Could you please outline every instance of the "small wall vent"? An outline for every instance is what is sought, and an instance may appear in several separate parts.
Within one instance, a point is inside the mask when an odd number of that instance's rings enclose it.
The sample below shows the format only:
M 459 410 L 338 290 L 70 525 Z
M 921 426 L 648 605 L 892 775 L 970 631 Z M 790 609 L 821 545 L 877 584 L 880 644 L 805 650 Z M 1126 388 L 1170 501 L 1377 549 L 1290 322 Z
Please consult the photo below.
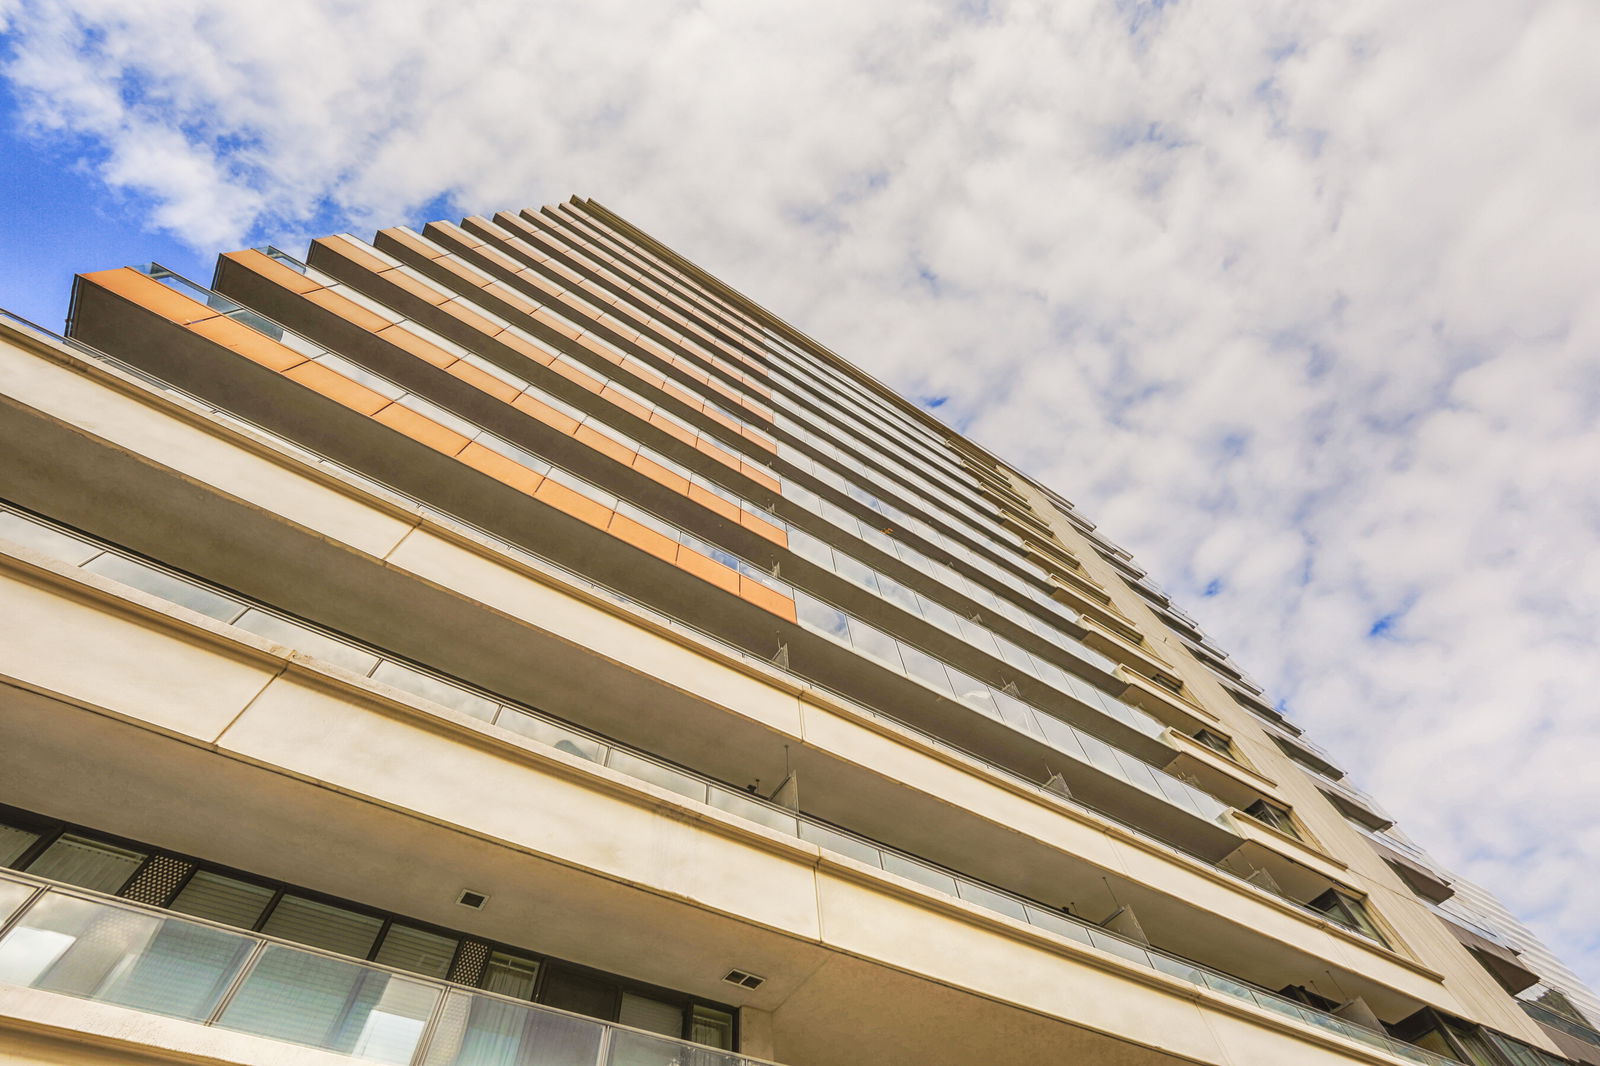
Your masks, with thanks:
M 755 989 L 760 987 L 765 983 L 766 979 L 760 976 L 736 969 L 728 971 L 723 980 L 727 983 L 748 989 Z
M 460 905 L 474 909 L 482 909 L 489 899 L 487 894 L 463 888 L 456 901 Z

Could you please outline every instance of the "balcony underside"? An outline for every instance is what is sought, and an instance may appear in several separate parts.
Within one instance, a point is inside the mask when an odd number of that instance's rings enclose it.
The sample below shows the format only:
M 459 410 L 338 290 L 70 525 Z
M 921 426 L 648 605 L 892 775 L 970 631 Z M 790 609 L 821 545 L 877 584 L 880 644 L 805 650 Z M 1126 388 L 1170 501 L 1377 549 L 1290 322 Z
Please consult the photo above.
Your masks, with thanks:
M 466 829 L 311 773 L 274 766 L 251 749 L 307 745 L 291 719 L 247 723 L 240 738 L 209 749 L 28 691 L 5 689 L 5 731 L 26 741 L 7 748 L 0 769 L 6 802 L 433 922 L 463 927 L 455 896 L 465 885 L 489 892 L 492 906 L 472 917 L 474 934 L 515 943 L 700 995 L 729 997 L 720 975 L 734 965 L 767 977 L 761 990 L 738 994 L 740 1005 L 773 1012 L 774 1051 L 782 1059 L 824 1066 L 851 1063 L 1031 1063 L 1053 1059 L 1165 1066 L 1184 1060 L 1224 1061 L 1213 1031 L 1244 1032 L 1244 1054 L 1229 1042 L 1231 1062 L 1341 1061 L 1336 1055 L 1178 996 L 1084 966 L 971 926 L 943 928 L 948 940 L 917 935 L 922 916 L 894 896 L 818 871 L 817 898 L 795 908 L 794 875 L 765 858 L 772 880 L 699 846 L 679 820 L 657 814 L 623 816 L 596 837 L 614 832 L 627 851 L 609 871 L 587 867 L 580 857 L 537 853 L 511 836 L 541 837 L 517 825 L 566 818 L 570 812 L 507 795 L 505 810 L 477 815 Z M 439 812 L 475 789 L 452 764 L 394 774 L 394 767 L 352 772 L 351 778 L 410 780 L 421 806 Z M 331 726 L 316 764 L 360 761 L 359 737 Z M 1115 1030 L 1120 1018 L 1139 1038 L 1167 1045 L 1153 1050 L 1088 1027 Z M 730 912 L 729 880 L 749 894 L 749 914 Z M 641 838 L 626 821 L 637 816 L 660 824 Z M 1279 1044 L 1271 1059 L 1250 1055 L 1250 1043 Z M 506 838 L 485 831 L 492 823 L 506 828 Z

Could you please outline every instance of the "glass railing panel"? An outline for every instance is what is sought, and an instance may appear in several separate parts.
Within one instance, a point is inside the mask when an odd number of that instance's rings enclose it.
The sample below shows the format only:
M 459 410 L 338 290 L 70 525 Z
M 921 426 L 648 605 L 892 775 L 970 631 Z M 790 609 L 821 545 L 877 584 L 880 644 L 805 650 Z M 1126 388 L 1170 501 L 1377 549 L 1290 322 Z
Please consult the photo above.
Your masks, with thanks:
M 801 839 L 873 867 L 881 868 L 883 864 L 882 853 L 877 847 L 854 837 L 806 820 L 801 820 L 799 834 Z
M 105 553 L 82 567 L 86 571 L 98 574 L 224 622 L 230 622 L 244 612 L 246 604 L 217 594 L 151 566 L 110 553 Z
M 1026 908 L 1029 923 L 1039 928 L 1078 942 L 1087 945 L 1092 943 L 1088 928 L 1085 924 L 1062 914 L 1029 904 Z
M 9 920 L 34 893 L 36 887 L 5 876 L 0 871 L 0 926 Z
M 1110 954 L 1149 968 L 1153 968 L 1152 953 L 1131 942 L 1096 928 L 1090 928 L 1088 932 L 1093 946 Z
M 78 566 L 100 554 L 101 550 L 76 538 L 30 521 L 21 516 L 9 512 L 0 514 L 0 538 L 37 550 L 62 560 L 72 566 Z
M 960 898 L 989 910 L 1012 917 L 1020 921 L 1028 921 L 1028 915 L 1024 905 L 1015 898 L 968 881 L 957 881 Z
M 663 788 L 696 801 L 706 802 L 708 786 L 705 781 L 689 774 L 634 755 L 620 749 L 612 749 L 605 764 L 628 776 Z
M 594 1066 L 599 1058 L 603 1027 L 592 1022 L 558 1012 L 453 990 L 447 996 L 421 1066 Z
M 503 707 L 495 721 L 496 725 L 548 745 L 566 753 L 594 762 L 605 762 L 610 749 L 587 735 L 554 723 L 515 708 Z
M 257 942 L 252 938 L 184 920 L 110 906 L 88 899 L 50 892 L 33 905 L 0 942 L 0 983 L 39 989 L 201 1022 L 211 1015 Z
M 486 721 L 493 721 L 500 705 L 492 700 L 476 695 L 454 684 L 391 661 L 382 661 L 371 677 L 375 680 Z
M 892 852 L 884 851 L 883 856 L 883 868 L 888 872 L 905 877 L 947 895 L 954 896 L 958 895 L 955 878 L 932 867 Z
M 1201 971 L 1206 987 L 1223 994 L 1250 1002 L 1256 1002 L 1255 992 L 1248 986 L 1237 981 L 1227 978 L 1208 970 Z
M 1150 958 L 1153 968 L 1159 971 L 1197 985 L 1205 985 L 1204 972 L 1197 966 L 1152 951 Z
M 440 987 L 370 967 L 273 943 L 267 944 L 216 1023 L 219 1027 L 319 1048 L 373 1061 L 403 1066 L 411 1062 L 441 992 Z
M 307 627 L 252 607 L 232 624 L 243 629 L 346 669 L 364 675 L 372 670 L 379 660 L 377 656 Z
M 610 1044 L 605 1060 L 605 1066 L 746 1066 L 748 1060 L 734 1053 L 690 1044 L 681 1041 L 613 1027 L 610 1034 Z
M 792 836 L 798 836 L 797 818 L 763 802 L 758 802 L 753 796 L 714 786 L 709 789 L 709 802 L 712 806 Z

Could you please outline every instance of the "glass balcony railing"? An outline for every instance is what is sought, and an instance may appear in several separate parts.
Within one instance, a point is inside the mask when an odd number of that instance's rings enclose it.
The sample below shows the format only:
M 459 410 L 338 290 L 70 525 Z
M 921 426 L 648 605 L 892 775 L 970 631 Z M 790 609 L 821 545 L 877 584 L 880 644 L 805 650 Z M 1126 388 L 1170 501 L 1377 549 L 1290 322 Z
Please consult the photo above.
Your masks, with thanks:
M 1539 1004 L 1524 999 L 1520 1001 L 1520 1006 L 1529 1016 L 1543 1024 L 1557 1029 L 1575 1038 L 1600 1048 L 1600 1032 Z
M 1434 913 L 1445 921 L 1452 923 L 1510 952 L 1517 952 L 1515 946 L 1500 932 L 1467 916 L 1449 901 L 1444 904 L 1436 904 L 1430 901 L 1424 900 L 1424 904 Z
M 596 1020 L 189 918 L 0 870 L 0 984 L 43 990 L 319 1049 L 387 1066 L 753 1066 L 762 1060 Z M 1145 967 L 1424 1066 L 1457 1066 L 1452 1060 L 1067 917 L 970 884 L 951 883 L 941 889 Z
M 757 1066 L 762 1060 L 527 1003 L 262 936 L 0 871 L 0 985 L 27 987 L 330 1052 L 355 1060 L 398 1066 Z
M 530 382 L 478 357 L 448 339 L 406 321 L 404 325 L 477 368 L 630 451 L 635 452 L 749 514 L 785 532 L 789 549 L 915 617 L 923 618 L 974 647 L 1071 696 L 1090 685 L 975 622 L 878 572 L 788 523 L 783 518 L 577 408 Z M 433 419 L 542 475 L 551 476 L 596 502 L 626 511 L 630 517 L 695 550 L 719 560 L 753 580 L 787 594 L 787 583 L 778 582 L 763 568 L 702 543 L 678 527 L 650 515 L 583 479 L 412 393 L 383 375 L 367 370 L 247 308 L 153 263 L 142 268 L 150 277 L 329 368 Z M 1109 675 L 1117 665 L 1066 633 L 1005 602 L 898 541 L 880 533 L 790 482 L 782 485 L 781 494 L 856 537 L 898 554 L 921 573 L 938 577 L 954 591 L 1006 616 L 1046 640 L 1069 660 L 1082 662 Z M 1148 715 L 1097 689 L 1084 701 L 1098 710 L 1107 702 L 1116 703 L 1112 718 L 1139 720 L 1148 736 L 1160 736 L 1163 727 Z M 654 412 L 649 400 L 608 378 L 599 377 L 611 389 Z M 570 358 L 529 334 L 523 340 L 576 367 Z M 312 269 L 270 246 L 265 253 L 298 270 Z M 362 305 L 377 313 L 389 313 L 370 301 Z M 346 291 L 328 276 L 330 288 Z M 365 245 L 370 254 L 383 254 Z
M 852 616 L 829 608 L 831 618 L 849 619 L 848 638 L 808 623 L 806 605 L 821 603 L 759 566 L 697 536 L 490 432 L 474 421 L 457 416 L 376 373 L 369 372 L 228 299 L 155 264 L 142 268 L 154 280 L 218 311 L 365 385 L 547 478 L 553 478 L 604 507 L 615 508 L 644 525 L 758 583 L 795 599 L 801 624 L 966 706 L 1027 734 L 1080 762 L 1095 766 L 1153 796 L 1211 823 L 1218 823 L 1226 805 L 1139 758 L 1069 726 L 1052 715 Z M 939 619 L 958 636 L 982 650 L 985 639 L 996 659 L 1003 651 L 993 634 L 947 610 L 932 615 L 938 605 L 923 597 L 900 603 L 879 584 L 876 572 L 810 538 L 795 534 L 794 551 L 806 542 L 814 547 L 807 555 L 814 564 L 835 571 L 908 613 Z M 1165 728 L 1156 719 L 1007 642 L 1029 665 L 1030 674 L 1107 717 L 1159 741 Z M 1060 632 L 1057 643 L 1109 672 L 1115 665 Z M 724 491 L 724 498 L 787 530 L 787 523 Z M 867 634 L 875 635 L 890 651 L 866 644 Z
M 23 540 L 83 567 L 282 642 L 378 680 L 480 718 L 629 776 L 910 880 L 944 894 L 1208 988 L 1254 1002 L 1280 1014 L 1315 1016 L 1312 1024 L 1337 1031 L 1348 1024 L 1185 960 L 1158 952 L 1020 896 L 790 810 L 772 802 L 613 743 L 522 706 L 499 703 L 490 696 L 388 658 L 377 651 L 316 630 L 133 559 L 110 552 L 13 511 L 0 511 L 0 537 Z M 317 965 L 273 954 L 264 971 L 301 973 L 321 984 L 336 983 L 345 963 Z M 339 1030 L 355 1049 L 329 1047 L 369 1057 L 377 1036 L 352 1035 L 348 1018 Z M 328 1044 L 305 1039 L 307 1029 L 293 1027 L 261 1033 L 327 1048 Z M 0 941 L 0 982 L 20 983 L 6 957 L 4 943 Z M 0 916 L 18 892 L 0 882 Z M 404 1004 L 417 995 L 396 984 L 393 1002 Z M 186 1018 L 190 1014 L 170 1006 L 143 1008 Z M 513 1005 L 494 1008 L 507 1018 L 511 1010 L 536 1009 Z M 430 1058 L 419 1061 L 431 1064 L 478 1061 Z M 457 1013 L 478 1009 L 470 1002 L 449 1008 Z M 1358 1028 L 1364 1043 L 1382 1035 Z M 608 1062 L 647 1063 L 657 1060 L 628 1058 Z M 393 1031 L 401 1022 L 387 1019 L 383 1024 Z M 361 986 L 384 1002 L 380 990 Z
M 482 529 L 238 416 L 92 347 L 58 335 L 0 309 L 0 320 L 77 352 L 146 384 L 155 392 L 170 394 L 276 443 L 312 466 L 332 470 L 380 495 L 402 500 L 425 514 L 467 530 L 492 549 L 548 572 L 667 628 L 687 632 L 726 655 L 760 670 L 780 669 L 776 665 L 672 615 L 642 603 L 590 577 L 504 541 Z M 505 704 L 465 685 L 393 661 L 386 670 L 381 654 L 258 609 L 228 616 L 246 627 L 259 614 L 270 631 L 262 634 L 282 643 L 288 633 L 309 653 L 447 706 L 543 740 L 571 754 L 583 754 L 563 745 L 563 736 L 531 731 L 553 728 L 578 736 L 573 728 L 518 706 Z M 992 776 L 1006 780 L 1051 802 L 1069 805 L 1115 823 L 1180 862 L 1198 863 L 1229 878 L 1249 892 L 1268 892 L 1321 922 L 1326 915 L 1154 832 L 977 755 L 878 708 L 868 706 L 801 672 L 785 669 L 791 677 L 887 725 L 970 762 Z M 140 563 L 151 579 L 137 588 L 203 610 L 182 597 L 203 592 L 198 601 L 215 611 L 243 609 L 192 581 Z M 106 550 L 28 519 L 58 539 L 56 544 L 36 547 L 62 557 L 60 540 L 90 548 L 69 561 L 82 566 Z M 139 569 L 129 568 L 115 578 L 126 583 Z M 342 657 L 354 654 L 359 667 Z M 524 725 L 524 719 L 544 725 Z

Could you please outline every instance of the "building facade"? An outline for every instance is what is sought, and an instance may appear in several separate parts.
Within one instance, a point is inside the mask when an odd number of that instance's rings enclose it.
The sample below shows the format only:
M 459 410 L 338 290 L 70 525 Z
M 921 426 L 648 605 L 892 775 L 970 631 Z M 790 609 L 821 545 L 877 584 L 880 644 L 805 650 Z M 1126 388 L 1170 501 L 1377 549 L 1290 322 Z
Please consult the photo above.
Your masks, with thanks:
M 577 200 L 548 209 L 315 240 L 302 261 L 271 247 L 223 255 L 208 288 L 153 265 L 79 275 L 65 337 L 10 319 L 0 332 L 0 1061 L 28 1063 L 389 1063 L 398 1066 L 673 1066 L 961 1064 L 1542 1066 L 1600 1058 L 1581 988 L 1544 948 L 1497 930 L 1492 898 L 1439 870 L 1131 560 L 1062 497 L 963 437 L 598 204 Z

